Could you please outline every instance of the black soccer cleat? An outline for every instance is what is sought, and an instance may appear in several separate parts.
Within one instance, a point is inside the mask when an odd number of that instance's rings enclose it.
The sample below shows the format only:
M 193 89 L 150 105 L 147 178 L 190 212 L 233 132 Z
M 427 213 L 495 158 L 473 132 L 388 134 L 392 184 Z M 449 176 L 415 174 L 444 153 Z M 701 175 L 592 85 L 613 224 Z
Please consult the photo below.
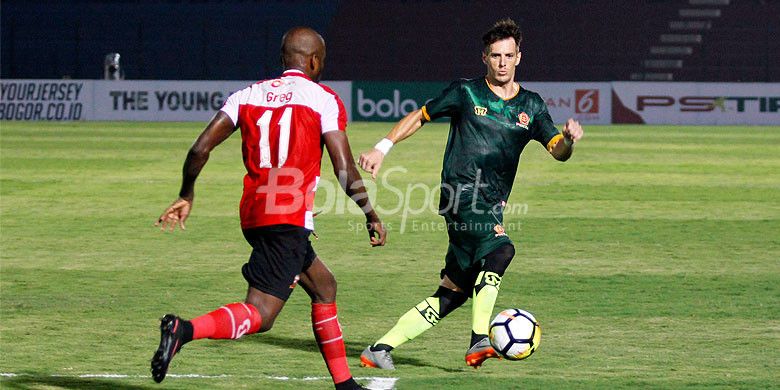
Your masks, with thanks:
M 169 365 L 173 357 L 181 348 L 183 344 L 182 340 L 183 330 L 182 324 L 183 320 L 179 317 L 172 314 L 167 314 L 161 320 L 160 328 L 161 334 L 160 344 L 151 361 L 151 370 L 154 381 L 158 383 L 163 381 L 167 373 Z
M 354 380 L 354 378 L 351 378 L 347 380 L 347 381 L 336 384 L 335 385 L 335 389 L 338 390 L 368 390 L 367 388 L 363 387 Z

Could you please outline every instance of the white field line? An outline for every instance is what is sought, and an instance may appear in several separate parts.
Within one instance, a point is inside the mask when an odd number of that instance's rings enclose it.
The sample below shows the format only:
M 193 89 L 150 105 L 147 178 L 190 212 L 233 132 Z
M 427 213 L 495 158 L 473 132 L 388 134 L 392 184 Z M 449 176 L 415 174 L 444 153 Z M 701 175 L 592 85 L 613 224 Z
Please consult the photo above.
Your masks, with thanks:
M 284 376 L 268 376 L 234 375 L 223 374 L 215 375 L 189 374 L 167 374 L 166 378 L 199 379 L 215 379 L 230 378 L 253 379 L 266 379 L 284 381 L 316 381 L 325 380 L 330 381 L 331 377 L 305 377 L 299 378 Z M 122 379 L 133 378 L 147 378 L 151 380 L 151 375 L 103 373 L 104 374 L 50 374 L 49 377 L 78 378 Z M 370 389 L 394 389 L 396 383 L 399 378 L 389 377 L 355 377 L 356 381 L 367 382 L 363 385 Z M 33 376 L 32 374 L 22 373 L 0 373 L 0 377 L 11 378 L 16 377 Z

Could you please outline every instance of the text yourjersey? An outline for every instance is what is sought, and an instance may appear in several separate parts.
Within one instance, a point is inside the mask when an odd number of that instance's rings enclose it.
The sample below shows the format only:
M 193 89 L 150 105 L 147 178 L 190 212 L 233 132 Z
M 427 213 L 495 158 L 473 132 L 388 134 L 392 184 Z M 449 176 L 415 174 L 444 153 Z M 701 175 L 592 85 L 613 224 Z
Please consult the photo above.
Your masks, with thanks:
M 484 78 L 455 81 L 444 90 L 441 95 L 426 103 L 422 109 L 423 116 L 428 121 L 441 117 L 451 117 L 450 129 L 444 157 L 441 177 L 442 183 L 440 205 L 440 214 L 458 214 L 458 208 L 467 207 L 471 209 L 489 210 L 501 205 L 508 199 L 516 173 L 521 152 L 530 140 L 536 140 L 549 148 L 560 136 L 552 121 L 545 103 L 538 94 L 521 88 L 514 97 L 504 100 L 494 93 Z
M 343 103 L 334 91 L 309 79 L 303 72 L 296 70 L 286 70 L 280 78 L 259 82 L 231 95 L 221 110 L 226 113 L 241 130 L 243 158 L 247 173 L 244 179 L 244 189 L 240 207 L 241 226 L 245 229 L 255 227 L 284 224 L 300 226 L 313 231 L 313 213 L 314 195 L 319 179 L 322 154 L 322 134 L 331 131 L 345 131 L 347 119 Z

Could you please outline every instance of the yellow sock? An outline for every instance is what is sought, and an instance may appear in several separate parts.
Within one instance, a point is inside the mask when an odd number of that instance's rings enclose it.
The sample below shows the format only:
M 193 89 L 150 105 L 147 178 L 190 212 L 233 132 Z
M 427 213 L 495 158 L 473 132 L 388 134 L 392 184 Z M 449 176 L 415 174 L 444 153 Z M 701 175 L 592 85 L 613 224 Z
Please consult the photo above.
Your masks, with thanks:
M 475 283 L 472 306 L 472 330 L 475 334 L 487 336 L 493 310 L 497 297 L 501 281 L 501 277 L 496 273 L 488 271 L 482 271 L 479 274 Z
M 373 345 L 385 344 L 395 348 L 408 341 L 413 339 L 432 327 L 437 324 L 440 318 L 439 313 L 439 298 L 435 297 L 428 297 L 413 308 L 400 317 L 395 326 Z

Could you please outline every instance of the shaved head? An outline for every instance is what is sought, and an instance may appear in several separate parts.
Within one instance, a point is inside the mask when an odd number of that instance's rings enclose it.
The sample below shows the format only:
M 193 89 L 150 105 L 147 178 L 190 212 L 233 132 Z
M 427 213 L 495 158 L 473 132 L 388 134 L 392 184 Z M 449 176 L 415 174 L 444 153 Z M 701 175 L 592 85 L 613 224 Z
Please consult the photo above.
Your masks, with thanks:
M 302 71 L 315 81 L 318 81 L 324 64 L 325 52 L 325 42 L 321 35 L 314 30 L 308 27 L 294 27 L 285 33 L 282 39 L 281 54 L 282 64 L 285 69 L 297 69 Z

